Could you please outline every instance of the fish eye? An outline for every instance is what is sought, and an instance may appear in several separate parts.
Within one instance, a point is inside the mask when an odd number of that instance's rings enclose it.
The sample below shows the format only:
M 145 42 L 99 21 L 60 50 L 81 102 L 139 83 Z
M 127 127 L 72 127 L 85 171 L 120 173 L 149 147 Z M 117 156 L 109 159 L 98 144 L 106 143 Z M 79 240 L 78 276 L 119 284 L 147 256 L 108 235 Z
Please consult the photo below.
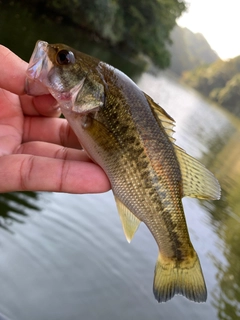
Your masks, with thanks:
M 57 54 L 57 55 L 56 59 L 58 64 L 61 65 L 66 65 L 72 63 L 76 62 L 75 61 L 75 57 L 73 53 L 73 52 L 66 50 L 60 50 Z

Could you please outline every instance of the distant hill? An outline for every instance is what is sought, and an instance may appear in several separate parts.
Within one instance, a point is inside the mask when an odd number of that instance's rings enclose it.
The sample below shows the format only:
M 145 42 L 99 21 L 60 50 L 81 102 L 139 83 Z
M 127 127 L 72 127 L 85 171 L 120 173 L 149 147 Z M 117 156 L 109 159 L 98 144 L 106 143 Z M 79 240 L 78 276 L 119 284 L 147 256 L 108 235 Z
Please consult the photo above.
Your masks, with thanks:
M 173 43 L 172 45 L 168 47 L 171 54 L 171 63 L 170 70 L 177 74 L 180 77 L 184 71 L 195 69 L 197 67 L 203 65 L 210 64 L 218 60 L 219 58 L 215 51 L 211 48 L 209 44 L 202 34 L 198 33 L 192 33 L 189 29 L 176 26 L 173 30 L 170 37 Z
M 226 108 L 237 116 L 240 116 L 240 56 L 223 62 L 212 49 L 202 34 L 198 33 L 192 33 L 189 29 L 176 26 L 171 33 L 171 38 L 173 43 L 168 49 L 171 53 L 172 56 L 170 70 L 179 76 L 180 76 L 182 81 L 197 90 L 212 101 L 216 102 Z
M 234 58 L 227 61 L 223 61 L 219 60 L 209 65 L 205 66 L 201 66 L 191 71 L 185 72 L 182 77 L 183 82 L 184 82 L 197 90 L 210 99 L 216 102 L 235 114 L 235 115 L 240 116 L 240 56 Z

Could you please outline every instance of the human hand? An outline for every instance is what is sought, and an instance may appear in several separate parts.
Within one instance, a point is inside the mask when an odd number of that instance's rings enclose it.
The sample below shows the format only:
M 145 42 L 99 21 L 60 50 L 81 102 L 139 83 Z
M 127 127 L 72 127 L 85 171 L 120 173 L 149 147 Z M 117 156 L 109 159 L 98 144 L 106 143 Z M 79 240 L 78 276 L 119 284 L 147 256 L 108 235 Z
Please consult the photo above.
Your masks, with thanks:
M 34 97 L 24 94 L 24 87 L 27 64 L 7 48 L 0 45 L 0 68 L 1 72 L 0 77 L 0 192 L 23 191 L 50 191 L 74 193 L 91 193 L 104 192 L 110 189 L 110 184 L 105 174 L 101 168 L 90 160 L 85 151 L 81 150 L 81 147 L 76 137 L 65 119 L 59 119 L 60 112 L 53 97 L 49 95 Z

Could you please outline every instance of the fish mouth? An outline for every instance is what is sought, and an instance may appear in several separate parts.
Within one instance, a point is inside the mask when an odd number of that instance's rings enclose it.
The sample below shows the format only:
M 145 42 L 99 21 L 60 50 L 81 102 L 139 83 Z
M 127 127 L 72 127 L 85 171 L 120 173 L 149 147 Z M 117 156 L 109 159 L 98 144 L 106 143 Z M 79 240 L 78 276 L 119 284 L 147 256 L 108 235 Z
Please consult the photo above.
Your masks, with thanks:
M 50 62 L 47 55 L 48 51 L 48 43 L 44 41 L 39 40 L 36 44 L 33 52 L 29 62 L 29 66 L 26 73 L 27 77 L 25 83 L 25 92 L 29 95 L 34 95 L 32 96 L 40 95 L 49 94 L 47 83 L 47 75 L 52 66 L 51 60 Z

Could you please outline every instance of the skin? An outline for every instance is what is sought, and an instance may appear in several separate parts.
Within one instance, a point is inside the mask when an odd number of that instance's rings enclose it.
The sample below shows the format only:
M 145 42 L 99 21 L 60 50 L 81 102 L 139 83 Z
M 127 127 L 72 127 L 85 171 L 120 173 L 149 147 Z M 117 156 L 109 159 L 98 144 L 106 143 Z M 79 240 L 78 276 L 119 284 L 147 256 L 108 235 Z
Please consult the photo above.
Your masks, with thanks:
M 24 87 L 27 64 L 7 48 L 0 45 L 0 68 L 1 72 L 0 77 L 0 193 L 16 191 L 49 191 L 75 193 L 95 193 L 108 191 L 110 187 L 109 181 L 102 169 L 91 161 L 85 152 L 83 151 L 75 135 L 69 126 L 66 120 L 58 118 L 60 114 L 59 109 L 53 97 L 49 95 L 35 97 L 31 97 L 24 94 Z

